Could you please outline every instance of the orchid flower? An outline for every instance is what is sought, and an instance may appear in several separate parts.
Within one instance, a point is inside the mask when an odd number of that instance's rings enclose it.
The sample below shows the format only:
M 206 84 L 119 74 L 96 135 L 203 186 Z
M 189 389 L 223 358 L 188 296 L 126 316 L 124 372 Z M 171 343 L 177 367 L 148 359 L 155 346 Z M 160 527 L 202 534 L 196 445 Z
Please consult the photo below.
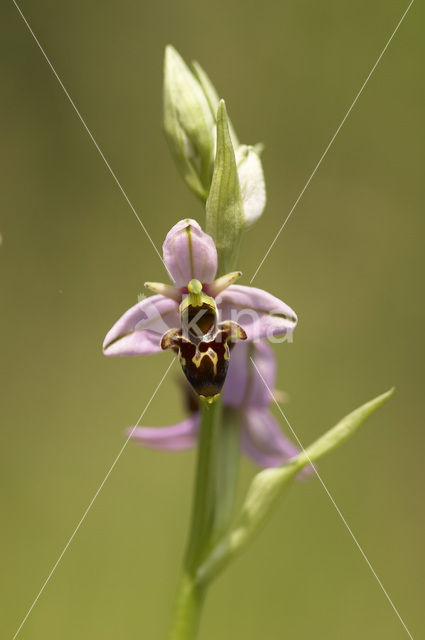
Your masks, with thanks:
M 299 450 L 283 433 L 279 425 L 269 409 L 272 399 L 268 389 L 274 389 L 276 378 L 276 360 L 272 349 L 266 341 L 259 341 L 251 344 L 242 342 L 233 349 L 227 377 L 222 393 L 223 407 L 229 407 L 237 410 L 241 429 L 241 444 L 244 451 L 261 467 L 273 467 L 282 465 L 289 459 L 298 454 Z M 160 428 L 150 427 L 137 427 L 129 431 L 137 443 L 153 448 L 167 450 L 180 450 L 194 446 L 197 442 L 201 418 L 199 410 L 195 410 L 188 418 L 174 425 Z
M 163 255 L 164 263 L 173 281 L 172 285 L 148 281 L 145 286 L 157 295 L 142 300 L 125 312 L 108 333 L 102 346 L 106 356 L 133 356 L 157 353 L 164 349 L 171 349 L 177 353 L 185 375 L 196 392 L 204 398 L 212 399 L 220 393 L 225 380 L 230 358 L 230 351 L 238 340 L 252 341 L 283 336 L 293 331 L 297 323 L 296 314 L 289 306 L 269 293 L 257 288 L 232 284 L 240 277 L 241 272 L 234 272 L 215 279 L 217 268 L 217 251 L 212 237 L 205 233 L 195 220 L 185 219 L 174 225 L 167 235 L 163 245 Z

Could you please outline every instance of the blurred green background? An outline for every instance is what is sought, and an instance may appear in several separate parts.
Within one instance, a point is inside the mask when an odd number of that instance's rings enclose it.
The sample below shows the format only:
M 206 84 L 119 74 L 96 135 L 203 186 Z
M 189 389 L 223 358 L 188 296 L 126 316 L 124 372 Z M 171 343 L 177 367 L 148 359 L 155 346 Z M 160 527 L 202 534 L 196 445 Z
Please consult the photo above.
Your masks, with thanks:
M 104 335 L 123 311 L 136 302 L 145 281 L 165 278 L 161 264 L 12 3 L 6 0 L 0 9 L 2 98 L 1 109 L 1 377 L 1 637 L 11 638 L 124 441 L 123 429 L 136 421 L 167 366 L 171 355 L 131 359 L 105 359 L 100 348 Z M 254 282 L 286 300 L 301 318 L 293 344 L 278 346 L 279 386 L 291 396 L 285 411 L 303 443 L 308 444 L 346 412 L 395 384 L 398 393 L 350 443 L 319 464 L 324 480 L 414 637 L 423 637 L 424 551 L 423 302 L 424 165 L 423 4 L 416 2 Z M 243 143 L 263 142 L 269 204 L 262 220 L 246 237 L 240 265 L 248 282 L 405 8 L 405 1 L 291 1 L 145 2 L 21 1 L 24 13 L 157 245 L 161 244 L 169 227 L 183 216 L 203 220 L 203 211 L 178 176 L 161 130 L 161 82 L 163 47 L 171 41 L 186 59 L 198 58 L 218 87 Z M 165 454 L 128 446 L 18 637 L 23 639 L 165 638 L 182 556 L 191 501 L 195 452 Z M 320 637 L 327 640 L 408 637 L 317 479 L 294 487 L 256 542 L 212 588 L 203 619 L 200 640 L 246 640 Z M 174 379 L 177 368 L 160 390 L 142 422 L 152 425 L 167 425 L 184 416 Z M 241 470 L 240 495 L 256 469 L 245 459 Z

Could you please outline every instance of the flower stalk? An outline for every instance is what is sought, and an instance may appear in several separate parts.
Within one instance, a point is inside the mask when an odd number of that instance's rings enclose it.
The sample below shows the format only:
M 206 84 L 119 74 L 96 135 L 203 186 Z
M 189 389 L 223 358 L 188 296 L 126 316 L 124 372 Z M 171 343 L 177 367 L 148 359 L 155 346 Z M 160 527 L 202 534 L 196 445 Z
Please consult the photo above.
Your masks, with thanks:
M 199 436 L 198 455 L 195 483 L 195 492 L 188 546 L 185 561 L 185 567 L 189 574 L 195 575 L 197 568 L 209 549 L 216 515 L 217 503 L 217 483 L 216 479 L 219 429 L 221 414 L 221 404 L 219 399 L 211 403 L 205 401 L 201 401 L 201 412 L 202 416 Z
M 238 411 L 230 407 L 223 407 L 221 420 L 218 426 L 217 449 L 217 471 L 216 475 L 217 493 L 218 500 L 216 506 L 215 517 L 212 534 L 212 541 L 214 545 L 228 528 L 232 519 L 235 501 L 239 466 L 240 444 L 240 416 Z
M 183 569 L 180 579 L 175 602 L 171 629 L 167 640 L 195 640 L 199 627 L 202 610 L 202 606 L 205 598 L 205 591 L 204 587 L 198 584 L 194 575 L 189 573 Z
M 195 640 L 208 585 L 198 580 L 199 569 L 207 559 L 217 541 L 228 528 L 233 512 L 236 489 L 239 454 L 239 430 L 235 424 L 236 416 L 233 410 L 229 409 L 222 411 L 221 402 L 218 400 L 212 403 L 202 402 L 202 417 L 200 430 L 194 501 L 188 544 L 177 593 L 169 640 Z
M 196 637 L 205 596 L 206 588 L 198 582 L 196 577 L 198 569 L 211 547 L 213 527 L 217 505 L 217 481 L 216 477 L 219 429 L 221 412 L 221 402 L 217 400 L 212 403 L 201 401 L 201 411 L 202 415 L 199 439 L 194 499 L 188 543 L 177 593 L 171 630 L 168 640 L 192 640 Z

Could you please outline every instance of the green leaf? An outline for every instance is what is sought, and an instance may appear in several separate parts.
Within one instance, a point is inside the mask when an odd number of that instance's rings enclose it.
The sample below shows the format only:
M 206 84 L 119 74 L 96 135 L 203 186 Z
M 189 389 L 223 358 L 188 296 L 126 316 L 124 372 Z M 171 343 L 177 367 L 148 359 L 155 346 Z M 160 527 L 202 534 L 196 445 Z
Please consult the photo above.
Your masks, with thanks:
M 206 230 L 213 238 L 217 247 L 219 259 L 219 270 L 221 274 L 235 270 L 240 246 L 242 232 L 244 228 L 244 213 L 234 151 L 229 131 L 227 114 L 224 101 L 220 100 L 217 114 L 217 148 L 211 187 L 206 206 Z
M 165 50 L 163 95 L 164 123 L 165 133 L 177 166 L 183 178 L 191 190 L 205 202 L 208 195 L 211 180 L 215 148 L 214 131 L 215 120 L 208 101 L 201 86 L 182 58 L 172 46 L 168 45 Z
M 250 486 L 237 522 L 232 531 L 217 544 L 198 573 L 198 580 L 201 582 L 210 580 L 231 561 L 259 531 L 283 492 L 288 489 L 294 479 L 301 469 L 319 459 L 339 446 L 355 433 L 360 426 L 380 407 L 393 395 L 394 388 L 352 411 L 332 428 L 297 456 L 281 467 L 263 470 L 255 476 Z
M 388 391 L 368 402 L 355 410 L 346 416 L 335 426 L 327 432 L 307 448 L 304 453 L 300 453 L 298 457 L 298 464 L 304 466 L 309 463 L 308 457 L 313 462 L 317 460 L 339 446 L 355 433 L 358 428 L 379 408 L 394 394 L 394 387 Z

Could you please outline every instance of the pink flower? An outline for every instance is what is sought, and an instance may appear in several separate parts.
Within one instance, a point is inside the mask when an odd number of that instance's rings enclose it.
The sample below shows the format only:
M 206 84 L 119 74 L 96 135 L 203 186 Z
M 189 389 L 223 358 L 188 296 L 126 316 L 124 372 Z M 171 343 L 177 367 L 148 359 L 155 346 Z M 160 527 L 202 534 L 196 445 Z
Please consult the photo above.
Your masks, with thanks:
M 203 231 L 197 221 L 186 219 L 175 224 L 167 235 L 163 245 L 164 263 L 173 281 L 172 285 L 149 282 L 144 285 L 156 294 L 139 302 L 124 313 L 107 334 L 103 344 L 103 350 L 106 356 L 132 356 L 150 354 L 169 348 L 177 352 L 186 376 L 198 394 L 210 398 L 221 392 L 229 364 L 230 351 L 238 339 L 251 341 L 281 336 L 293 331 L 297 323 L 297 316 L 290 307 L 269 293 L 260 289 L 232 284 L 242 273 L 236 272 L 215 279 L 217 268 L 217 252 L 213 239 Z

